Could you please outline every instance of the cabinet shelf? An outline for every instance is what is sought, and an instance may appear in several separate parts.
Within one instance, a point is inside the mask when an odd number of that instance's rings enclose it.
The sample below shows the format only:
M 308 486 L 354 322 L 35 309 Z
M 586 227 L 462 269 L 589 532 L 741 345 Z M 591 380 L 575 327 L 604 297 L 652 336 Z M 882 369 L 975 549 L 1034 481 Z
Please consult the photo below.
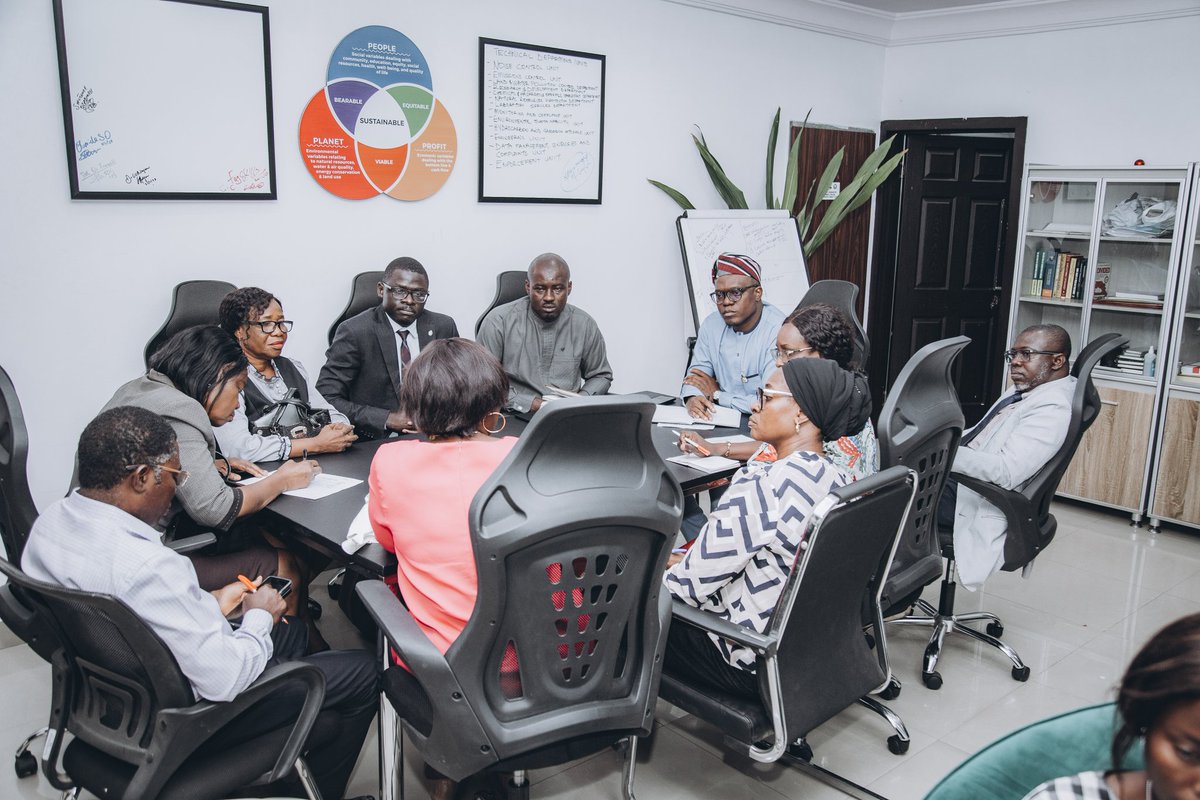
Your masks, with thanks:
M 1091 237 L 1090 233 L 1067 233 L 1059 231 L 1032 230 L 1026 232 L 1026 237 L 1037 238 L 1048 238 L 1068 240 L 1086 241 L 1090 241 Z
M 1093 301 L 1093 310 L 1096 311 L 1160 315 L 1164 312 L 1162 307 L 1147 307 L 1123 305 L 1111 304 L 1101 301 Z
M 1023 302 L 1071 307 L 1082 309 L 1083 302 L 1079 300 L 1072 300 L 1060 298 L 1049 298 L 1030 295 L 1021 295 L 1019 299 Z
M 1153 388 L 1157 383 L 1157 378 L 1123 371 L 1116 369 L 1100 366 L 1096 366 L 1092 372 L 1095 379 L 1116 383 L 1123 383 Z
M 1125 236 L 1116 236 L 1100 235 L 1099 240 L 1102 244 L 1106 242 L 1123 243 L 1152 244 L 1158 244 L 1170 246 L 1174 242 L 1174 237 L 1147 237 Z

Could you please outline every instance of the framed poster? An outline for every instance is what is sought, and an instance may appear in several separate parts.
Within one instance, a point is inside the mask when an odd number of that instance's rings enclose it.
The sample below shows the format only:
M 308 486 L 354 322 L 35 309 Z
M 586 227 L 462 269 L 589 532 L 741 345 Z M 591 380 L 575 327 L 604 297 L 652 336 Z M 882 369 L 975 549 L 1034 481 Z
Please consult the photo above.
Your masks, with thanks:
M 265 7 L 212 0 L 53 0 L 71 197 L 77 199 L 276 199 L 268 12 Z
M 600 203 L 602 191 L 605 71 L 606 57 L 601 55 L 484 38 L 480 38 L 480 127 L 479 202 Z

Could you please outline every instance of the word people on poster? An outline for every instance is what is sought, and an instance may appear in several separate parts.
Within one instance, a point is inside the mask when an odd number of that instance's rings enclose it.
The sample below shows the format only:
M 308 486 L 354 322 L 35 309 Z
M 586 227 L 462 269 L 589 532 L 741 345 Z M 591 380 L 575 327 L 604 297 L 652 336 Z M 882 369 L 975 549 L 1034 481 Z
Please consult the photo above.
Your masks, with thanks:
M 445 184 L 456 162 L 457 138 L 450 114 L 434 94 L 431 71 L 420 49 L 404 34 L 385 26 L 368 26 L 351 32 L 336 46 L 329 63 L 326 86 L 315 94 L 304 111 L 299 128 L 299 146 L 307 168 L 317 182 L 329 192 L 347 199 L 364 199 L 384 194 L 400 200 L 422 200 L 437 192 Z

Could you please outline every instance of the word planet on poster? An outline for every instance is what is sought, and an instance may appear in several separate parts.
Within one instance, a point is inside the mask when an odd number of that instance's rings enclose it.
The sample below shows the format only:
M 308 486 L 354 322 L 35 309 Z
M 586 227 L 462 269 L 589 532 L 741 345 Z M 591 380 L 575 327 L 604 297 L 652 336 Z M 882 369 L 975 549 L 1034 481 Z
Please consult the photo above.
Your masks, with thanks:
M 406 35 L 385 26 L 369 26 L 353 31 L 341 40 L 330 60 L 325 87 L 316 93 L 303 112 L 299 128 L 299 145 L 305 164 L 316 181 L 328 191 L 345 199 L 366 199 L 383 193 L 400 200 L 422 200 L 437 192 L 447 180 L 456 162 L 457 140 L 452 118 L 435 96 L 429 67 L 419 48 Z

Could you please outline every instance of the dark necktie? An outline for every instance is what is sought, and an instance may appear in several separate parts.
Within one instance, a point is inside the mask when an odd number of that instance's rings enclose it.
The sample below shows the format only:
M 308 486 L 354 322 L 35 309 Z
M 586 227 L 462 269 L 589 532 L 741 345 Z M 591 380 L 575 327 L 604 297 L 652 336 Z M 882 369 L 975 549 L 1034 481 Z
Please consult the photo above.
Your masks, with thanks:
M 982 432 L 991 421 L 1001 410 L 1014 403 L 1020 401 L 1023 397 L 1023 393 L 1019 392 L 1014 392 L 1013 394 L 1006 397 L 994 405 L 980 422 L 969 432 L 961 438 L 959 446 L 962 447 L 967 445 Z
M 411 352 L 408 345 L 407 340 L 410 331 L 406 330 L 398 330 L 397 333 L 401 337 L 400 358 L 402 368 L 407 367 L 411 360 Z

